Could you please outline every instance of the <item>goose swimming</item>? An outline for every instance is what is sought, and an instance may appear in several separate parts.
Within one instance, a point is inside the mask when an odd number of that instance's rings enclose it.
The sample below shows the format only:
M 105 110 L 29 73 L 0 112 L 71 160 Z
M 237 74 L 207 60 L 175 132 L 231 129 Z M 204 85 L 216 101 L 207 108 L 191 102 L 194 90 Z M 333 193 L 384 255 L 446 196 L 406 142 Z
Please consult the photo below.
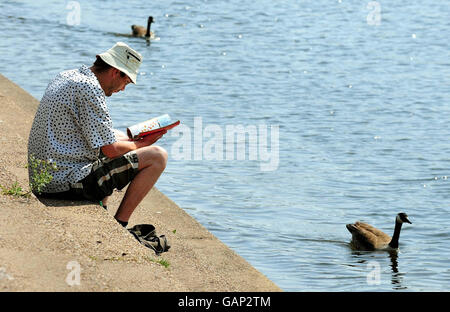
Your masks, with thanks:
M 148 19 L 147 28 L 143 27 L 145 26 L 133 25 L 131 27 L 132 31 L 132 35 L 136 37 L 145 37 L 147 40 L 151 38 L 154 39 L 154 34 L 151 30 L 150 32 L 151 25 L 154 21 L 152 16 L 149 16 Z
M 395 226 L 394 232 L 392 238 L 388 235 L 382 231 L 366 223 L 360 222 L 359 221 L 353 224 L 347 224 L 346 226 L 349 231 L 352 235 L 352 239 L 351 243 L 352 247 L 356 249 L 369 250 L 393 250 L 398 248 L 398 243 L 403 222 L 411 224 L 406 213 L 400 213 L 396 215 Z

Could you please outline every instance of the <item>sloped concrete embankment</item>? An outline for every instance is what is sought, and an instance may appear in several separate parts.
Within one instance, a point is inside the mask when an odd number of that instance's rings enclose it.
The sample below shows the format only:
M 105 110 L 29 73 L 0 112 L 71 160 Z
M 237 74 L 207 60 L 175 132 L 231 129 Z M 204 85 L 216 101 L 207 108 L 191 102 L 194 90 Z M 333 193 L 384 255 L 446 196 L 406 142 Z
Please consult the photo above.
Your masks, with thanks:
M 108 204 L 109 211 L 86 202 L 48 201 L 42 202 L 32 196 L 28 198 L 0 194 L 0 290 L 5 291 L 281 291 L 277 286 L 214 236 L 155 187 L 133 214 L 129 224 L 149 223 L 155 225 L 158 234 L 166 234 L 172 247 L 169 251 L 159 256 L 140 244 L 112 218 L 123 194 L 116 192 Z M 28 136 L 39 101 L 0 74 L 0 184 L 9 188 L 16 183 L 28 191 L 28 179 L 26 165 L 26 150 Z

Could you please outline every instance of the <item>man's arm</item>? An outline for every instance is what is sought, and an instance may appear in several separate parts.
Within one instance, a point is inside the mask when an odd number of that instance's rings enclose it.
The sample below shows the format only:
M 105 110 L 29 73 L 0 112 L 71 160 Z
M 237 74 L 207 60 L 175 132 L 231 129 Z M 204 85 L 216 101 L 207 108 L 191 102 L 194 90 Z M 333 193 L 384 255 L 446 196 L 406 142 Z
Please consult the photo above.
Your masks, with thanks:
M 123 132 L 117 129 L 113 129 L 113 131 L 115 135 L 116 141 L 131 141 L 131 139 Z
M 102 153 L 109 158 L 116 158 L 136 149 L 154 144 L 158 140 L 168 131 L 166 130 L 159 132 L 146 136 L 139 140 L 133 141 L 124 140 L 120 140 L 116 142 L 109 145 L 102 146 L 101 149 Z

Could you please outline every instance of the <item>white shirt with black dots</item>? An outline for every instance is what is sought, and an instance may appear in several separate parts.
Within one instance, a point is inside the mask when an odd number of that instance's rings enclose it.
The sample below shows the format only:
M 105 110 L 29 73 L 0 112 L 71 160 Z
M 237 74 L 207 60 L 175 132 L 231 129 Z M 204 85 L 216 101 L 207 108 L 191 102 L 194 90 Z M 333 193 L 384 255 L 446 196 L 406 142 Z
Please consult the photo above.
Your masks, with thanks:
M 43 188 L 42 192 L 52 193 L 65 191 L 69 190 L 71 184 L 81 180 L 89 174 L 93 163 L 99 158 L 100 147 L 116 142 L 111 119 L 106 103 L 105 94 L 96 77 L 89 67 L 84 65 L 77 69 L 60 72 L 49 84 L 40 103 L 33 122 L 28 143 L 28 156 L 32 155 L 37 159 L 56 164 L 57 170 L 50 173 L 54 176 L 51 182 Z M 30 180 L 31 178 L 31 168 L 29 168 Z

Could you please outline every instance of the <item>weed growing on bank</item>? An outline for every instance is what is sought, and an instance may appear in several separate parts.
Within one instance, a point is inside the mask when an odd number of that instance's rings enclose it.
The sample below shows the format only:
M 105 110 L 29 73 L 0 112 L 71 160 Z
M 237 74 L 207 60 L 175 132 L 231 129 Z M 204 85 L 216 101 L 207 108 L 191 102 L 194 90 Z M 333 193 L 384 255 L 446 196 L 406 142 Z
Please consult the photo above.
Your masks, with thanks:
M 20 185 L 17 180 L 10 186 L 0 185 L 2 195 L 7 195 L 17 197 L 23 197 L 30 198 L 32 190 L 36 193 L 40 194 L 45 186 L 52 181 L 53 177 L 51 172 L 58 170 L 56 164 L 51 160 L 41 160 L 34 157 L 34 155 L 30 155 L 29 162 L 27 166 L 31 172 L 30 177 L 29 186 L 30 190 L 26 191 Z
M 31 190 L 39 194 L 41 193 L 43 188 L 52 181 L 53 177 L 50 171 L 55 171 L 58 169 L 55 163 L 51 160 L 41 160 L 35 157 L 31 154 L 29 158 L 28 168 L 31 171 L 29 185 Z

